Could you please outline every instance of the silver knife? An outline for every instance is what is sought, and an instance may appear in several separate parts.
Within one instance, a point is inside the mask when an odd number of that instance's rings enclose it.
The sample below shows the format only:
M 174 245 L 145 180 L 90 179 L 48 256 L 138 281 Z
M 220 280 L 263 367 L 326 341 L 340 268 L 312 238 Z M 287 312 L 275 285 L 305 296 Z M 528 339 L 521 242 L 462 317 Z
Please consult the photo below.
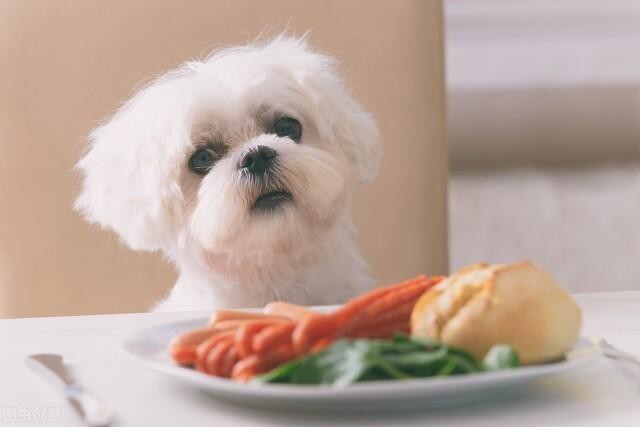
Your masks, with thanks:
M 27 357 L 26 362 L 27 366 L 40 374 L 63 393 L 70 405 L 79 415 L 88 426 L 106 426 L 110 424 L 113 419 L 113 415 L 110 409 L 105 406 L 99 399 L 84 389 L 75 382 L 65 367 L 63 361 L 63 356 L 56 354 L 35 354 Z

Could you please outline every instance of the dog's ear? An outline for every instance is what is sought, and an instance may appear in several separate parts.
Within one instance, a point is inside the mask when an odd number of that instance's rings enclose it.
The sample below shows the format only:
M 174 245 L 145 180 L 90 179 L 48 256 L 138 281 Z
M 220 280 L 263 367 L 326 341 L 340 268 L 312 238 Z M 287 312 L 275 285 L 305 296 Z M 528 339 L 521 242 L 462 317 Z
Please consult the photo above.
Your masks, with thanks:
M 348 95 L 345 90 L 334 99 L 334 112 L 333 132 L 336 139 L 340 144 L 347 157 L 352 163 L 356 171 L 358 181 L 363 184 L 373 179 L 378 173 L 381 155 L 380 135 L 377 127 L 371 115 L 363 111 L 359 104 Z
M 114 116 L 91 133 L 89 149 L 75 167 L 84 175 L 83 186 L 74 206 L 88 221 L 117 232 L 127 245 L 136 250 L 154 250 L 165 248 L 170 241 L 182 212 L 182 192 L 179 183 L 185 139 L 191 134 L 185 129 L 185 112 L 178 110 L 183 106 L 176 95 L 178 79 L 166 79 L 154 83 L 139 92 L 121 108 Z
M 307 44 L 306 37 L 296 39 L 279 36 L 268 46 L 278 53 L 283 51 L 287 53 L 282 55 L 282 63 L 289 63 L 295 79 L 301 90 L 316 110 L 316 116 L 325 119 L 324 123 L 317 123 L 321 134 L 337 142 L 354 167 L 358 182 L 363 183 L 371 180 L 377 175 L 381 154 L 380 134 L 373 118 L 349 94 L 338 74 L 336 61 L 330 57 L 314 51 Z

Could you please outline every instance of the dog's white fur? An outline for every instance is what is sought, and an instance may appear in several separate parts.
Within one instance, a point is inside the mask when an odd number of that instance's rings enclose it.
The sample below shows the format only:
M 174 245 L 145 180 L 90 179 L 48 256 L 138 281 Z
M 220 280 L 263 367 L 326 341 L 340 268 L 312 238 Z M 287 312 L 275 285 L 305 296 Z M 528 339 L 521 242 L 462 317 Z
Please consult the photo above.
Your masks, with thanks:
M 126 244 L 136 250 L 161 250 L 179 268 L 179 279 L 168 297 L 154 308 L 167 311 L 259 306 L 276 299 L 305 304 L 335 304 L 372 286 L 365 263 L 357 248 L 349 212 L 352 196 L 358 185 L 375 177 L 380 155 L 378 130 L 372 118 L 348 94 L 337 75 L 334 60 L 311 49 L 306 40 L 281 35 L 268 42 L 220 50 L 204 60 L 187 63 L 140 90 L 107 121 L 91 133 L 89 150 L 76 166 L 84 175 L 83 190 L 74 204 L 87 220 L 117 232 Z M 280 164 L 275 179 L 292 194 L 292 201 L 267 214 L 257 214 L 250 208 L 261 191 L 258 185 L 241 174 L 237 166 L 240 157 L 248 148 L 263 144 L 277 151 Z M 228 151 L 205 176 L 198 176 L 186 166 L 196 146 L 212 142 L 225 144 Z M 263 124 L 283 115 L 299 119 L 304 130 L 299 144 L 286 137 L 277 137 Z

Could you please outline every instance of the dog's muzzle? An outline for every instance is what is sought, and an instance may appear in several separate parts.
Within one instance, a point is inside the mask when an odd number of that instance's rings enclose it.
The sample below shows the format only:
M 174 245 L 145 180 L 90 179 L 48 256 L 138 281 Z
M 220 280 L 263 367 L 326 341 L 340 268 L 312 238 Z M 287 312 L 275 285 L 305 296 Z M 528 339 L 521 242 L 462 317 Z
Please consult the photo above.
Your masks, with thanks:
M 243 154 L 238 163 L 238 169 L 258 179 L 260 183 L 264 187 L 252 206 L 252 211 L 270 211 L 292 200 L 292 195 L 284 189 L 279 188 L 279 185 L 269 185 L 269 175 L 273 178 L 272 173 L 277 160 L 277 152 L 273 149 L 266 146 L 261 145 L 253 147 Z

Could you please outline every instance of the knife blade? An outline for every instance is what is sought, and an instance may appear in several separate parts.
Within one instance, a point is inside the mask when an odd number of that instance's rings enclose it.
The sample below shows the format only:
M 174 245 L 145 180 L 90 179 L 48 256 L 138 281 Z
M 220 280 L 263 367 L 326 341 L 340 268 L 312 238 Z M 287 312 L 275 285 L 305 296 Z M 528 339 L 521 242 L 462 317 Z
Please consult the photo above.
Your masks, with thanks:
M 27 366 L 39 374 L 63 393 L 70 405 L 86 424 L 92 426 L 106 426 L 110 424 L 113 419 L 113 415 L 110 409 L 98 398 L 77 384 L 66 368 L 63 361 L 63 356 L 56 354 L 35 354 L 27 357 L 26 362 Z

